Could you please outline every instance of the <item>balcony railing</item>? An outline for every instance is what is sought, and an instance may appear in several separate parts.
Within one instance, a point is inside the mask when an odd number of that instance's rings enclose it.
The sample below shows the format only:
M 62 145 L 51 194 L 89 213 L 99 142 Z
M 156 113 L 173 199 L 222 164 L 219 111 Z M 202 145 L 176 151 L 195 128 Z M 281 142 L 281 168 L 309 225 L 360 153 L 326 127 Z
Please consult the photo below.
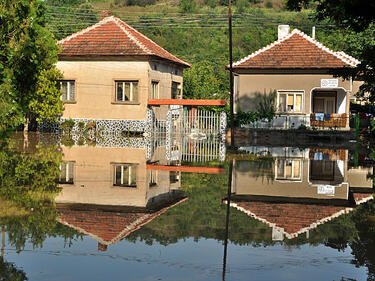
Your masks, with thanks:
M 348 126 L 348 115 L 344 113 L 345 114 L 325 114 L 313 113 L 311 114 L 310 115 L 310 125 L 311 127 L 332 128 L 344 128 Z

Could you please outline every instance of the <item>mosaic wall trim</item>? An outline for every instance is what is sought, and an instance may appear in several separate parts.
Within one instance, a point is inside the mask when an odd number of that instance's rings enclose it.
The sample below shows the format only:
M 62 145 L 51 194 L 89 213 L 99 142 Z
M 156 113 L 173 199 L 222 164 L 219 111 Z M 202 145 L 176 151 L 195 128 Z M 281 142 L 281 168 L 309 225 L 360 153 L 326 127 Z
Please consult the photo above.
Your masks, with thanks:
M 154 116 L 153 111 L 149 109 L 147 112 L 147 120 L 126 120 L 104 119 L 96 119 L 74 118 L 70 119 L 74 121 L 74 125 L 72 131 L 73 133 L 80 134 L 82 130 L 79 127 L 78 123 L 83 123 L 85 128 L 91 125 L 95 125 L 97 131 L 101 134 L 120 134 L 124 132 L 151 132 L 153 126 Z M 41 122 L 38 127 L 40 132 L 57 132 L 61 131 L 61 124 L 65 121 L 71 118 L 60 118 L 57 123 L 45 122 Z

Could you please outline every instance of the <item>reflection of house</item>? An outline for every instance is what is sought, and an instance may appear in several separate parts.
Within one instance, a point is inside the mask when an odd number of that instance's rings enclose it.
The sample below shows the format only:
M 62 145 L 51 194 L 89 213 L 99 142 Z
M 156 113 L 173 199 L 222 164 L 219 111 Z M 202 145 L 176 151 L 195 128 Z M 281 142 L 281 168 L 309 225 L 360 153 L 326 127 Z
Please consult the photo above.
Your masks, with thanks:
M 100 121 L 102 125 L 107 127 L 120 126 L 122 130 L 129 130 L 138 131 L 143 130 L 147 119 L 147 103 L 149 99 L 178 99 L 182 97 L 182 79 L 183 69 L 190 65 L 166 51 L 151 40 L 118 18 L 112 16 L 106 17 L 96 24 L 71 35 L 57 42 L 62 48 L 57 66 L 63 73 L 65 79 L 61 81 L 62 98 L 65 102 L 63 115 L 63 119 L 70 118 L 81 121 L 90 122 Z M 160 111 L 159 107 L 156 111 Z
M 91 236 L 99 242 L 99 250 L 105 250 L 107 246 L 115 243 L 141 227 L 180 202 L 186 200 L 179 191 L 180 183 L 180 172 L 176 171 L 154 170 L 147 168 L 146 159 L 147 148 L 118 148 L 104 147 L 74 146 L 70 148 L 62 147 L 64 161 L 61 166 L 60 184 L 62 191 L 55 199 L 60 215 L 60 222 L 80 232 Z
M 301 150 L 297 148 L 268 148 L 267 154 L 264 148 L 247 148 L 248 152 L 258 150 L 273 157 L 263 161 L 235 160 L 233 172 L 232 185 L 231 206 L 267 224 L 273 228 L 273 239 L 280 240 L 285 236 L 290 239 L 334 218 L 351 211 L 357 205 L 373 198 L 373 192 L 372 181 L 362 169 L 347 169 L 348 151 L 342 150 L 312 149 Z
M 236 108 L 244 111 L 253 110 L 256 103 L 257 93 L 262 93 L 271 89 L 277 91 L 277 111 L 282 115 L 273 120 L 272 126 L 279 128 L 297 128 L 301 125 L 346 128 L 348 130 L 349 96 L 352 91 L 352 81 L 345 81 L 335 78 L 329 73 L 333 70 L 341 69 L 345 67 L 354 67 L 360 62 L 342 52 L 334 52 L 297 29 L 289 33 L 289 26 L 281 25 L 279 29 L 279 36 L 278 40 L 233 64 L 233 68 L 235 75 L 235 94 Z

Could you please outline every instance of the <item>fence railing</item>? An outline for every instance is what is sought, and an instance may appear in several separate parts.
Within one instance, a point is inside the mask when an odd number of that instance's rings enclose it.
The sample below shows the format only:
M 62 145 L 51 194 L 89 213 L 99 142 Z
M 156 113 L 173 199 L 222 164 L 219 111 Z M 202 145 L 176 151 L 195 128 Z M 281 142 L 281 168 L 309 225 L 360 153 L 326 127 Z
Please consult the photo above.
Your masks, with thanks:
M 179 125 L 181 134 L 185 135 L 192 134 L 198 134 L 200 133 L 216 135 L 220 133 L 220 114 L 212 111 L 206 111 L 195 109 L 188 110 L 184 109 L 179 119 Z
M 308 114 L 304 115 L 279 115 L 275 117 L 271 120 L 259 120 L 242 126 L 248 128 L 271 129 L 278 129 L 282 130 L 289 129 L 298 129 L 307 128 L 339 130 L 345 129 L 349 129 L 349 118 L 350 118 L 348 114 Z

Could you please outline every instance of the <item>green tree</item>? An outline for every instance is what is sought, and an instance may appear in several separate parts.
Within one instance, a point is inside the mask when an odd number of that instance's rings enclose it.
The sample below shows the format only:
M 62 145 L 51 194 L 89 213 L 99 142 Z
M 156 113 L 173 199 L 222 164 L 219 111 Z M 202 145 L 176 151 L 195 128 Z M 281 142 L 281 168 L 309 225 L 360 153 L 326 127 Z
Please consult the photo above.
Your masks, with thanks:
M 42 1 L 38 0 L 4 0 L 0 2 L 0 100 L 2 105 L 0 107 L 0 132 L 8 128 L 13 128 L 25 122 L 26 129 L 30 118 L 37 112 L 33 112 L 35 101 L 44 102 L 44 100 L 40 100 L 42 95 L 49 95 L 44 89 L 38 92 L 38 81 L 42 80 L 47 77 L 57 77 L 57 75 L 47 75 L 45 71 L 54 71 L 54 64 L 57 62 L 59 49 L 53 36 L 45 27 L 46 23 L 44 15 L 45 9 Z M 61 100 L 56 96 L 57 86 L 55 82 L 55 88 L 50 98 L 53 102 L 49 101 L 48 104 L 55 106 L 48 109 L 56 116 L 61 113 Z M 46 76 L 41 79 L 41 75 Z M 38 112 L 42 112 L 39 107 Z
M 336 73 L 345 78 L 353 78 L 359 80 L 363 80 L 364 84 L 360 88 L 359 95 L 363 96 L 365 92 L 370 93 L 369 102 L 375 102 L 375 42 L 374 38 L 375 30 L 375 1 L 359 0 L 354 1 L 348 0 L 319 0 L 316 9 L 316 17 L 319 21 L 327 19 L 337 24 L 341 29 L 349 34 L 350 43 L 347 43 L 348 46 L 356 47 L 356 50 L 351 50 L 357 53 L 357 58 L 362 62 L 354 69 L 346 69 Z M 287 0 L 286 4 L 288 9 L 297 10 L 307 7 L 311 4 L 312 0 Z
M 222 82 L 215 74 L 215 66 L 205 62 L 194 64 L 191 68 L 184 71 L 184 89 L 183 97 L 189 99 L 216 99 L 225 98 L 225 94 L 223 94 L 222 89 L 223 87 Z

